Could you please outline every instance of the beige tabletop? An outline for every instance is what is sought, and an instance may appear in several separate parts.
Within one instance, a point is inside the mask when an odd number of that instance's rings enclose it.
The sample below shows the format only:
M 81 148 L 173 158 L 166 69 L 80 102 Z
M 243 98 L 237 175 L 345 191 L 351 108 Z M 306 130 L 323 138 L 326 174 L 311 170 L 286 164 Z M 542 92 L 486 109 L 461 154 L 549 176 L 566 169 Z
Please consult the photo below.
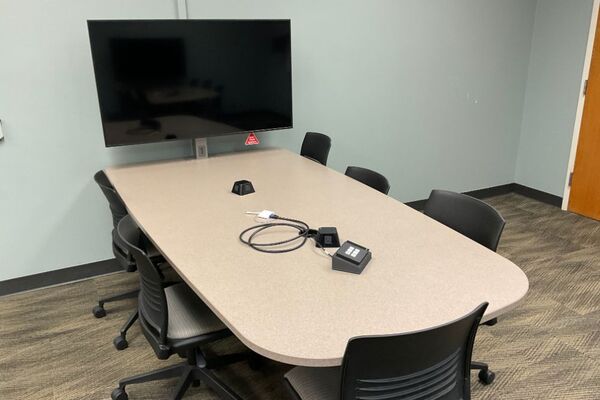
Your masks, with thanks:
M 360 335 L 403 333 L 433 327 L 463 316 L 485 300 L 490 303 L 484 319 L 491 319 L 515 307 L 528 291 L 528 281 L 524 273 L 510 261 L 397 201 L 333 170 L 285 150 L 274 149 L 223 155 L 200 160 L 183 160 L 107 169 L 107 173 L 134 218 L 182 277 L 246 346 L 269 358 L 294 365 L 315 366 L 340 365 L 348 339 Z M 282 216 L 301 219 L 313 227 L 336 226 L 342 241 L 350 240 L 371 249 L 374 257 L 360 276 L 331 270 L 331 260 L 310 242 L 297 251 L 283 254 L 266 254 L 255 251 L 239 242 L 238 234 L 257 222 L 244 212 L 269 209 Z M 251 179 L 257 193 L 241 197 L 230 193 L 234 180 Z M 260 240 L 268 240 L 278 235 L 270 234 Z

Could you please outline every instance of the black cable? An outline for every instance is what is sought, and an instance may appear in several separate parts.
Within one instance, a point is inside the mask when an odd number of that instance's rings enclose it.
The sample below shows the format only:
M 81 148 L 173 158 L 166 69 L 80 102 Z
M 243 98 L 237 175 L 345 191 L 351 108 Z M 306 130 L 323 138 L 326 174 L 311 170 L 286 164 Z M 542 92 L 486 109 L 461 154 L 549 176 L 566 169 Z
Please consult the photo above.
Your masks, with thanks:
M 312 237 L 315 243 L 315 247 L 316 247 L 321 250 L 324 254 L 325 255 L 331 258 L 333 258 L 333 256 L 332 254 L 328 252 L 326 248 L 320 245 L 314 237 Z
M 244 230 L 239 236 L 240 241 L 257 251 L 274 254 L 290 252 L 301 248 L 307 241 L 311 234 L 309 226 L 303 221 L 273 215 L 269 218 L 287 222 L 276 222 L 257 225 L 251 227 Z M 255 243 L 253 240 L 256 235 L 272 227 L 290 227 L 298 230 L 298 234 L 294 237 L 276 242 L 266 243 Z M 300 239 L 300 243 L 292 247 L 283 249 L 270 249 L 270 247 L 280 246 L 286 244 L 291 243 Z M 250 232 L 252 232 L 247 239 L 243 237 Z

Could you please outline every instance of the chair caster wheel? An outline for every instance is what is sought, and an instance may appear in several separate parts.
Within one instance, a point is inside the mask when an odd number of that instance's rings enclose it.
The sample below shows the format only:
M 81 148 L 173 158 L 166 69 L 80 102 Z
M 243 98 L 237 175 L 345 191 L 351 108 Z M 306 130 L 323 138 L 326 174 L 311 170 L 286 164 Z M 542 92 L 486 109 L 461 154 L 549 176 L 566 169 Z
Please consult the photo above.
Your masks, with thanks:
M 496 318 L 494 318 L 484 323 L 483 325 L 489 326 L 493 326 L 497 324 L 498 323 L 498 319 Z
M 492 383 L 494 381 L 495 377 L 495 373 L 491 371 L 489 369 L 487 370 L 481 370 L 478 375 L 480 382 L 484 384 L 484 385 L 488 385 Z
M 116 388 L 111 394 L 111 399 L 114 400 L 128 400 L 128 396 L 124 389 L 120 388 Z
M 113 344 L 115 348 L 119 351 L 126 349 L 128 346 L 128 341 L 124 337 L 119 335 L 113 339 Z
M 98 306 L 100 305 L 93 307 L 93 315 L 97 318 L 102 318 L 106 316 L 106 311 L 103 306 Z

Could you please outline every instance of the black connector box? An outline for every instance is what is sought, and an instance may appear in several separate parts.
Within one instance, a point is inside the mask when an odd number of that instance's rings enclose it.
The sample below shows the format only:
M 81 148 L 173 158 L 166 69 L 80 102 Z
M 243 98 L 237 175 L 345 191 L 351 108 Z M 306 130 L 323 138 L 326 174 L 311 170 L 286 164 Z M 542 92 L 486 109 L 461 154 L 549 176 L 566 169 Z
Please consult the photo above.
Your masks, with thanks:
M 332 257 L 332 268 L 335 270 L 357 274 L 361 274 L 364 269 L 371 259 L 372 255 L 369 249 L 352 242 L 346 240 Z
M 340 243 L 339 238 L 336 227 L 322 227 L 318 229 L 317 234 L 315 239 L 318 244 L 320 248 L 331 248 L 340 247 Z

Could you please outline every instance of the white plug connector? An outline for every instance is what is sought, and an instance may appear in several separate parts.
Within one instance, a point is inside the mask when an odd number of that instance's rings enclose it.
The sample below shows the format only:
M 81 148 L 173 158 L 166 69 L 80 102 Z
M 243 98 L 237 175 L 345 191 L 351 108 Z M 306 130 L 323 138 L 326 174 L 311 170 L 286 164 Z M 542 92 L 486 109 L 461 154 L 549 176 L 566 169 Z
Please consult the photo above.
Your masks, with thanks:
M 276 215 L 275 214 L 274 212 L 267 210 L 262 210 L 258 215 L 259 218 L 268 219 L 269 219 Z
M 269 219 L 275 217 L 276 215 L 273 211 L 265 210 L 259 212 L 247 211 L 246 214 L 255 215 L 259 218 L 265 219 Z

